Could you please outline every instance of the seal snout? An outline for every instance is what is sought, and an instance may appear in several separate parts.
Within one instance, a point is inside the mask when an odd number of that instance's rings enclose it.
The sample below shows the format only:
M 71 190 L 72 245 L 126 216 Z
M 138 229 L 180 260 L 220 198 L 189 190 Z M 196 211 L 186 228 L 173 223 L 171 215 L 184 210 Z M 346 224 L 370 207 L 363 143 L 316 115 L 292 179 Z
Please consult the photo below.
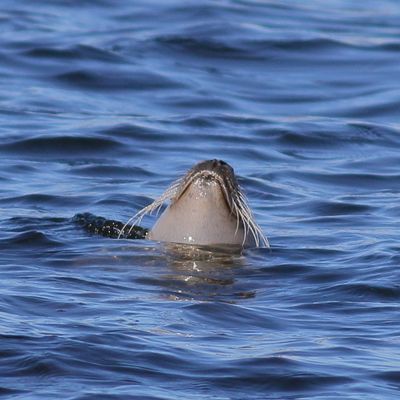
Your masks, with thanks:
M 216 159 L 211 159 L 213 160 L 209 160 L 203 161 L 199 163 L 193 168 L 193 172 L 199 172 L 203 174 L 201 175 L 205 175 L 208 173 L 206 172 L 216 174 L 220 176 L 224 176 L 228 175 L 233 176 L 234 172 L 232 168 L 229 164 L 222 160 Z

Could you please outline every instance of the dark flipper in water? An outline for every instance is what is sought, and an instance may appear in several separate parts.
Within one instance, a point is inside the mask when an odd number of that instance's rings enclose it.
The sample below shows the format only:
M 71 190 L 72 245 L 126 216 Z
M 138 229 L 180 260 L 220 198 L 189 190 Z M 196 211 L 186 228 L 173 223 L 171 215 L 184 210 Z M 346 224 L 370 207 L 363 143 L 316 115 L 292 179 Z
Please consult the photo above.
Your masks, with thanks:
M 101 235 L 105 237 L 118 238 L 122 229 L 123 229 L 124 225 L 122 222 L 107 219 L 102 217 L 96 216 L 90 213 L 82 213 L 80 214 L 76 214 L 73 218 L 73 222 L 74 222 L 80 225 L 86 230 L 91 233 Z M 143 228 L 135 225 L 135 226 L 127 225 L 123 231 L 120 237 L 122 238 L 135 239 L 144 239 L 148 233 L 148 229 Z

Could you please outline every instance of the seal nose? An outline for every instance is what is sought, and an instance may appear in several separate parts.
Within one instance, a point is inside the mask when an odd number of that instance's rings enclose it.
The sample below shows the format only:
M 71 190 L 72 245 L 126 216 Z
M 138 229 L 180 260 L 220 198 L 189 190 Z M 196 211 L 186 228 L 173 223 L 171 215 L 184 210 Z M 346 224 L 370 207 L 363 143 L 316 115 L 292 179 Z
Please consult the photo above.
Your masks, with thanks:
M 227 163 L 222 160 L 214 159 L 212 161 L 212 166 L 215 168 L 221 166 L 227 165 Z
M 231 168 L 228 163 L 222 160 L 216 159 L 208 159 L 210 160 L 203 161 L 195 165 L 193 168 L 196 171 L 210 171 L 219 172 L 227 170 L 227 169 L 230 170 Z

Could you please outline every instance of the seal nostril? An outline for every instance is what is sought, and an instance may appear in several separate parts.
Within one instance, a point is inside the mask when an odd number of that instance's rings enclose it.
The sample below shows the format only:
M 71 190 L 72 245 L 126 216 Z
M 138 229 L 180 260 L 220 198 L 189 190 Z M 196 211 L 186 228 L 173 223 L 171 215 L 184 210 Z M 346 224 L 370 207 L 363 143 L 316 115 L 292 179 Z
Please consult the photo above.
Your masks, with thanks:
M 212 161 L 212 165 L 213 167 L 217 167 L 226 165 L 226 162 L 222 161 L 224 160 L 213 159 Z

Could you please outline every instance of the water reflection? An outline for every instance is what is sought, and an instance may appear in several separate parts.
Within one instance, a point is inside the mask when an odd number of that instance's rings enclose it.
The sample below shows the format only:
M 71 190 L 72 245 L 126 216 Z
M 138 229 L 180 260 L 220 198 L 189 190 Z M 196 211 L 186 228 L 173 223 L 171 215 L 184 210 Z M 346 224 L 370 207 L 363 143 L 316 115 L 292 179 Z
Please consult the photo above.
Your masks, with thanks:
M 246 265 L 245 259 L 242 254 L 242 249 L 236 246 L 196 246 L 181 244 L 175 244 L 167 243 L 160 246 L 165 256 L 167 273 L 162 275 L 163 287 L 168 286 L 168 292 L 165 297 L 170 300 L 188 300 L 192 299 L 201 300 L 217 300 L 229 302 L 233 302 L 241 298 L 250 298 L 255 296 L 255 292 L 245 285 L 238 279 L 238 275 L 243 272 Z

